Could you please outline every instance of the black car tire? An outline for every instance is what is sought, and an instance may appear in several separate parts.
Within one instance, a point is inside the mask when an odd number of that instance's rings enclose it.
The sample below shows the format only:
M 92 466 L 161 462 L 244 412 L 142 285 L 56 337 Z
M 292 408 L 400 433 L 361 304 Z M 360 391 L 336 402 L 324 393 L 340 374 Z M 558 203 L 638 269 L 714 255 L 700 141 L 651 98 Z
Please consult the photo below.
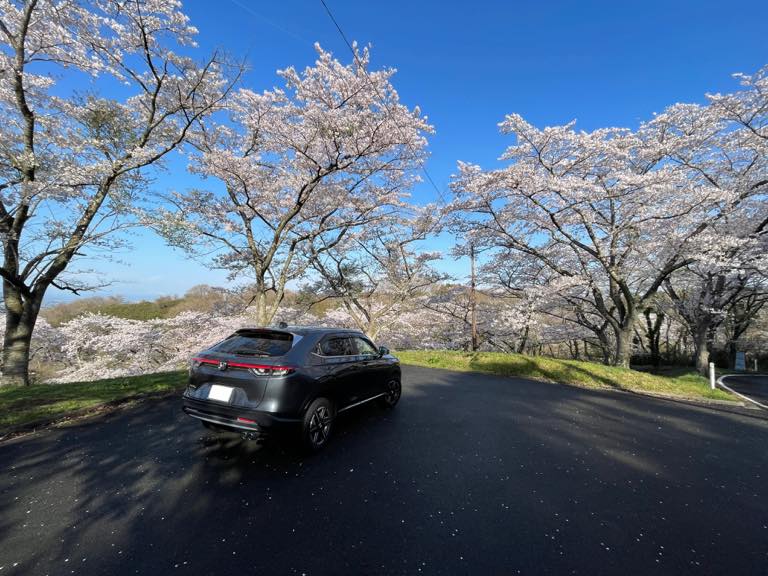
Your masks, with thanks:
M 387 389 L 384 395 L 378 400 L 381 406 L 387 409 L 393 409 L 397 404 L 401 396 L 401 383 L 399 379 L 393 378 L 387 382 Z
M 333 404 L 327 398 L 317 398 L 308 407 L 303 418 L 302 439 L 304 447 L 311 452 L 318 451 L 326 445 L 333 429 L 333 422 L 335 415 Z

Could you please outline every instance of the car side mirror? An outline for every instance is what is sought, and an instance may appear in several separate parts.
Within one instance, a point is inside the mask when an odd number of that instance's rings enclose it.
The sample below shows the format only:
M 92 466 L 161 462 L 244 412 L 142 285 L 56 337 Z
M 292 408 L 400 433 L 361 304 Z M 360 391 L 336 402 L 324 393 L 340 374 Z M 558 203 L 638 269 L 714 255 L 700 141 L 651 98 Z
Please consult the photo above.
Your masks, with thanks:
M 389 355 L 390 351 L 387 347 L 383 346 L 381 346 L 378 349 L 380 357 L 381 356 Z

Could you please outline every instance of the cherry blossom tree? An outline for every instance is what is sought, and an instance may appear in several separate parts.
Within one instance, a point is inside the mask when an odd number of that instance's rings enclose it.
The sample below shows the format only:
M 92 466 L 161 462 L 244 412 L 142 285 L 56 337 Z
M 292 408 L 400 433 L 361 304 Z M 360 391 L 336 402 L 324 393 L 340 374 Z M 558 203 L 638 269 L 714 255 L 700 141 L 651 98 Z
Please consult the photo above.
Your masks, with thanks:
M 115 247 L 114 231 L 121 229 L 147 182 L 147 169 L 184 142 L 194 124 L 220 104 L 231 85 L 222 78 L 222 61 L 215 55 L 201 64 L 182 54 L 194 44 L 195 31 L 176 0 L 22 0 L 0 2 L 0 115 L 0 235 L 4 255 L 0 271 L 6 315 L 2 373 L 2 384 L 27 384 L 30 341 L 43 299 L 50 286 L 76 293 L 90 286 L 74 274 L 70 264 L 79 256 Z M 57 79 L 64 72 L 69 77 L 93 78 L 128 96 L 122 100 L 103 96 L 93 89 L 70 95 Z
M 514 162 L 506 168 L 486 173 L 475 166 L 460 164 L 461 175 L 454 183 L 458 209 L 465 213 L 465 227 L 480 229 L 485 244 L 495 246 L 504 251 L 520 252 L 536 260 L 557 276 L 575 280 L 580 293 L 572 292 L 585 314 L 602 316 L 612 328 L 617 344 L 613 361 L 617 364 L 627 365 L 637 302 L 646 296 L 632 289 L 637 280 L 630 275 L 639 269 L 637 261 L 642 259 L 636 242 L 626 241 L 637 234 L 637 223 L 662 219 L 662 215 L 640 210 L 652 196 L 667 197 L 675 187 L 671 172 L 665 169 L 643 172 L 634 168 L 633 151 L 641 145 L 635 135 L 623 130 L 601 130 L 590 134 L 574 132 L 572 125 L 538 130 L 514 114 L 502 122 L 502 130 L 517 135 L 518 144 L 508 149 L 503 157 Z M 662 273 L 666 275 L 675 270 L 673 264 Z M 645 289 L 651 294 L 656 289 L 651 285 Z
M 507 352 L 523 352 L 536 336 L 537 323 L 534 310 L 527 299 L 508 295 L 492 289 L 483 289 L 478 291 L 475 309 L 476 343 L 472 339 L 472 304 L 469 289 L 465 286 L 452 284 L 435 287 L 421 305 L 426 310 L 433 313 L 430 325 L 444 334 L 452 334 L 449 339 L 442 338 L 448 348 L 473 351 L 473 343 L 477 350 L 499 350 Z
M 570 306 L 567 299 L 572 281 L 554 275 L 538 261 L 523 253 L 500 249 L 491 252 L 490 256 L 480 268 L 480 283 L 487 288 L 485 292 L 486 297 L 493 298 L 492 303 L 505 302 L 502 307 L 514 311 L 514 321 L 507 332 L 515 344 L 508 337 L 505 347 L 517 353 L 523 353 L 540 343 L 541 330 L 552 324 L 563 321 L 575 324 L 579 323 L 574 317 L 565 317 Z
M 768 79 L 765 68 L 753 76 L 737 75 L 744 89 L 729 95 L 709 95 L 709 106 L 675 105 L 648 125 L 668 160 L 686 171 L 689 179 L 694 184 L 710 187 L 718 192 L 719 203 L 702 223 L 695 238 L 687 247 L 692 263 L 679 273 L 664 280 L 666 291 L 676 305 L 693 338 L 694 344 L 694 363 L 702 374 L 707 368 L 710 343 L 717 328 L 726 318 L 729 309 L 749 294 L 760 294 L 768 268 L 768 124 Z
M 750 321 L 763 305 L 767 296 L 765 276 L 753 269 L 737 267 L 737 262 L 733 261 L 726 267 L 708 267 L 701 265 L 693 265 L 666 280 L 665 289 L 692 337 L 694 349 L 693 356 L 694 364 L 699 372 L 703 373 L 707 372 L 710 351 L 716 330 L 730 317 L 734 341 L 747 330 Z
M 730 365 L 735 367 L 736 354 L 739 349 L 749 344 L 743 341 L 750 328 L 757 327 L 759 333 L 759 322 L 761 313 L 764 313 L 768 305 L 768 278 L 761 277 L 733 300 L 729 309 L 724 326 Z M 753 351 L 765 350 L 766 331 L 762 330 L 762 346 L 753 346 Z
M 440 223 L 433 205 L 419 209 L 411 209 L 412 214 L 398 211 L 351 232 L 332 246 L 322 243 L 325 239 L 321 237 L 308 245 L 310 262 L 320 279 L 303 288 L 303 293 L 309 296 L 310 304 L 315 304 L 331 298 L 338 299 L 356 327 L 375 341 L 381 330 L 396 324 L 401 315 L 419 306 L 421 301 L 428 295 L 429 289 L 445 277 L 436 272 L 431 263 L 440 258 L 440 253 L 421 250 L 418 244 L 436 232 Z
M 173 195 L 175 209 L 162 212 L 153 224 L 170 243 L 194 254 L 215 254 L 209 265 L 229 271 L 231 279 L 245 278 L 253 282 L 257 323 L 268 325 L 283 302 L 287 283 L 304 275 L 309 263 L 306 246 L 313 243 L 315 253 L 329 250 L 341 243 L 349 231 L 373 222 L 402 205 L 403 195 L 415 180 L 415 171 L 424 156 L 425 135 L 433 131 L 417 108 L 412 111 L 401 103 L 390 81 L 395 70 L 369 71 L 369 51 L 355 49 L 354 62 L 345 66 L 317 45 L 318 58 L 315 65 L 299 72 L 292 67 L 278 72 L 285 86 L 261 93 L 240 89 L 230 104 L 231 122 L 209 124 L 195 144 L 198 151 L 192 159 L 192 170 L 218 182 L 223 190 L 194 190 Z
M 588 133 L 575 131 L 573 123 L 539 130 L 517 115 L 509 115 L 500 125 L 502 132 L 514 135 L 518 141 L 501 156 L 511 164 L 498 170 L 484 171 L 478 166 L 461 163 L 453 185 L 458 220 L 467 232 L 473 231 L 485 245 L 523 254 L 537 261 L 553 275 L 571 280 L 570 296 L 582 318 L 599 318 L 610 328 L 614 349 L 609 360 L 614 364 L 628 366 L 636 319 L 668 277 L 699 259 L 697 251 L 703 242 L 720 242 L 714 226 L 722 222 L 739 223 L 736 213 L 765 206 L 766 176 L 765 132 L 765 74 L 744 80 L 745 90 L 732 96 L 711 96 L 708 105 L 675 105 L 634 132 L 626 129 L 603 129 Z M 765 220 L 756 215 L 749 217 L 759 223 Z M 759 235 L 765 225 L 754 228 Z

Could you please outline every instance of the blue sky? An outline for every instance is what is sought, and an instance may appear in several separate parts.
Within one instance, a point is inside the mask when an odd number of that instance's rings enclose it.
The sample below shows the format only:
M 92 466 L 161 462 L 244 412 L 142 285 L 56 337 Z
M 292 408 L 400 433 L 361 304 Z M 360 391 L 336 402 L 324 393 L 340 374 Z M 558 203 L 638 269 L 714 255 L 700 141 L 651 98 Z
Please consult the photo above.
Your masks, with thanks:
M 437 129 L 430 142 L 431 157 L 426 167 L 438 186 L 445 189 L 459 159 L 493 167 L 509 140 L 498 134 L 497 123 L 508 113 L 516 112 L 538 126 L 561 124 L 576 118 L 578 127 L 589 130 L 605 126 L 633 126 L 676 101 L 703 101 L 705 92 L 732 91 L 738 86 L 730 75 L 735 72 L 751 73 L 768 63 L 768 48 L 763 24 L 768 21 L 768 1 L 727 2 L 690 1 L 600 2 L 424 2 L 326 0 L 348 38 L 372 45 L 372 67 L 397 67 L 393 82 L 406 105 L 419 105 Z M 292 65 L 298 68 L 313 64 L 315 41 L 347 63 L 351 56 L 319 0 L 285 0 L 278 2 L 186 0 L 185 10 L 200 33 L 198 39 L 202 52 L 220 48 L 235 56 L 246 56 L 251 67 L 243 83 L 257 91 L 278 85 L 275 70 Z M 105 292 L 133 299 L 179 294 L 196 284 L 226 285 L 224 273 L 211 271 L 164 245 L 162 240 L 145 231 L 132 238 L 133 248 L 116 256 L 119 261 L 81 263 L 82 267 L 95 268 L 114 283 Z M 159 193 L 194 185 L 195 180 L 183 173 L 183 163 L 174 161 L 172 173 L 161 174 L 154 185 Z M 417 202 L 435 201 L 435 192 L 425 182 L 413 192 Z M 447 259 L 442 268 L 456 275 L 464 274 L 464 263 Z M 432 247 L 448 251 L 451 239 L 441 238 Z M 65 298 L 54 290 L 48 302 Z

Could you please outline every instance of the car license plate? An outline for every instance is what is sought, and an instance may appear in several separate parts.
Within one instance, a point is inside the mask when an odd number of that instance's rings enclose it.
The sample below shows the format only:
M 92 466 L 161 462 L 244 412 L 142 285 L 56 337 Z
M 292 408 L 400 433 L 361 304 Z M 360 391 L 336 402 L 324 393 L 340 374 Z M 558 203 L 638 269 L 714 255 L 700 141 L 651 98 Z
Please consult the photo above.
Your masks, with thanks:
M 209 391 L 208 395 L 208 399 L 210 399 L 225 402 L 229 402 L 234 388 L 218 385 L 212 385 Z

